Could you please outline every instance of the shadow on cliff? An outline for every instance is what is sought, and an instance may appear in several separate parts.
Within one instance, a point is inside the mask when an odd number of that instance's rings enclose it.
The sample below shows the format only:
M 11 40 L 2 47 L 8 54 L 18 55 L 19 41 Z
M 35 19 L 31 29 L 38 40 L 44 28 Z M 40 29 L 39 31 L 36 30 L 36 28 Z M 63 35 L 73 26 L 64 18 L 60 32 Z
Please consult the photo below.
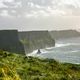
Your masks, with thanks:
M 23 45 L 19 40 L 18 35 L 18 31 L 16 30 L 1 30 L 0 33 L 0 49 L 4 50 L 15 53 L 24 53 L 25 51 L 24 50 L 24 46 Z

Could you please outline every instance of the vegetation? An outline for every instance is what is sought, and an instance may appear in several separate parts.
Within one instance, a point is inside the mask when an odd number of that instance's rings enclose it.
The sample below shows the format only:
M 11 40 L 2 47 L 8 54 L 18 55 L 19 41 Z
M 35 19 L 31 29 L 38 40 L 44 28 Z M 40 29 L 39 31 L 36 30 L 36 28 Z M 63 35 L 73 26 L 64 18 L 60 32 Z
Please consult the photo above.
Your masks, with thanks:
M 14 52 L 14 54 L 0 50 L 0 80 L 80 80 L 80 65 L 69 64 L 67 63 L 63 64 L 58 62 L 53 59 L 42 59 L 30 57 L 26 57 L 20 54 L 15 54 Z

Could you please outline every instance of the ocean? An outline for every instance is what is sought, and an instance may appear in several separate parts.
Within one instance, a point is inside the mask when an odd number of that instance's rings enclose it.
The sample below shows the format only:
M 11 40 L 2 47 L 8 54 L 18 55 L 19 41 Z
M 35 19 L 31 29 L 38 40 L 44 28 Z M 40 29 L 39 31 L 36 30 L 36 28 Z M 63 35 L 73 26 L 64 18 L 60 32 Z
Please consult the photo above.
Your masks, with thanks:
M 71 38 L 56 40 L 56 42 L 55 47 L 51 47 L 43 49 L 41 49 L 41 53 L 39 54 L 37 54 L 37 50 L 35 50 L 31 53 L 26 56 L 32 56 L 41 58 L 45 58 L 54 59 L 60 62 L 71 63 L 76 64 L 80 64 L 80 37 L 73 37 L 75 38 Z

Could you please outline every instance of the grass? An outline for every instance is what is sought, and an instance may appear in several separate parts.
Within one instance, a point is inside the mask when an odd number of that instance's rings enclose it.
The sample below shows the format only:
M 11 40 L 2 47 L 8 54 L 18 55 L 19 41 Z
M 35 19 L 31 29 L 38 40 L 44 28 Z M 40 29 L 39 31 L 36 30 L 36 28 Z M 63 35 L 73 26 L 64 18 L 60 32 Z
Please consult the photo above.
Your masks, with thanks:
M 63 64 L 58 62 L 53 59 L 42 59 L 30 57 L 26 57 L 20 54 L 11 53 L 0 50 L 0 80 L 80 80 L 80 65 L 65 63 Z

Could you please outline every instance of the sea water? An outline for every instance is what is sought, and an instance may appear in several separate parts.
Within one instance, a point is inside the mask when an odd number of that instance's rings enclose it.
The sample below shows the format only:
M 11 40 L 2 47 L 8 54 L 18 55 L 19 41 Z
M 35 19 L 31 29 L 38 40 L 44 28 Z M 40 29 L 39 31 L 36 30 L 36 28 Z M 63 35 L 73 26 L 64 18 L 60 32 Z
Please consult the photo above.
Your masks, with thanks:
M 74 38 L 73 38 L 58 40 L 56 42 L 55 47 L 48 48 L 42 49 L 41 48 L 41 53 L 39 54 L 37 54 L 37 50 L 35 50 L 31 53 L 27 55 L 29 56 L 33 56 L 36 57 L 45 58 L 54 59 L 61 62 L 71 63 L 76 64 L 80 64 L 80 38 L 78 37 Z

